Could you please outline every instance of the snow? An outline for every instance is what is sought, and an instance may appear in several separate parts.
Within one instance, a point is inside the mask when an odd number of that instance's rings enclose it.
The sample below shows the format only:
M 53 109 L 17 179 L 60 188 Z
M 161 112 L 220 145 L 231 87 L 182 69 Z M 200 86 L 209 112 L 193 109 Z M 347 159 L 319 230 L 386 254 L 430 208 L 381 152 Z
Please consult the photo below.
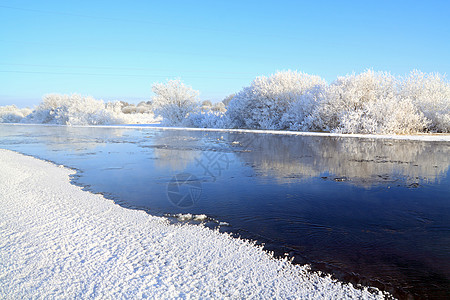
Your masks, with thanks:
M 312 298 L 317 299 L 356 298 L 360 299 L 383 298 L 382 292 L 370 293 L 367 288 L 357 289 L 350 285 L 340 283 L 328 277 L 309 272 L 307 266 L 292 265 L 288 260 L 275 259 L 254 244 L 201 226 L 189 225 L 171 225 L 167 219 L 149 215 L 142 211 L 125 209 L 98 195 L 87 192 L 69 183 L 69 178 L 75 171 L 59 167 L 47 162 L 13 152 L 0 149 L 0 272 L 0 296 L 7 298 L 232 298 Z
M 188 214 L 190 213 L 186 214 L 179 213 L 179 214 L 172 215 L 168 214 L 166 216 L 175 218 L 179 221 L 187 221 L 191 220 L 198 221 L 204 221 L 208 219 L 208 217 L 207 216 L 203 214 L 198 215 Z

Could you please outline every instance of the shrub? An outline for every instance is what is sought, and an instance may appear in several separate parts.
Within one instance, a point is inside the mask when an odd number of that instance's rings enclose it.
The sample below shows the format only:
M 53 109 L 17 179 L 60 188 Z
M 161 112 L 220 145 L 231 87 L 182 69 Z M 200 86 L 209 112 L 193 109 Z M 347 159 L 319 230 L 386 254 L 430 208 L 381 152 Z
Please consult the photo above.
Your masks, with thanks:
M 211 109 L 214 112 L 225 113 L 227 110 L 223 102 L 218 102 L 214 104 Z
M 157 121 L 154 117 L 153 113 L 134 113 L 126 114 L 122 112 L 125 104 L 125 111 L 134 106 L 128 105 L 128 103 L 116 101 L 105 104 L 102 100 L 97 100 L 89 96 L 85 97 L 77 94 L 70 95 L 50 94 L 43 97 L 42 102 L 36 107 L 34 111 L 21 121 L 26 123 L 49 124 L 72 125 L 102 125 L 117 124 L 148 123 L 153 123 Z
M 179 80 L 170 80 L 165 83 L 155 83 L 152 88 L 155 95 L 153 98 L 153 103 L 155 110 L 155 112 L 163 117 L 163 122 L 168 125 L 185 125 L 187 118 L 190 114 L 195 113 L 199 110 L 198 98 L 199 92 L 184 84 Z
M 368 70 L 360 74 L 340 77 L 329 86 L 309 120 L 309 129 L 314 130 L 320 130 L 344 133 L 410 133 L 422 131 L 428 126 L 429 122 L 410 99 L 402 97 L 399 92 L 403 82 L 388 73 Z
M 14 105 L 10 105 L 8 106 L 4 106 L 0 107 L 0 123 L 17 123 L 21 122 L 21 120 L 32 112 L 32 110 L 28 108 L 25 108 L 21 109 L 17 107 Z
M 225 105 L 223 106 L 228 106 L 230 102 L 234 97 L 236 94 L 234 93 L 227 96 L 227 97 L 222 100 L 222 103 Z
M 301 122 L 301 118 L 311 112 L 314 106 L 310 98 L 301 97 L 307 92 L 314 88 L 321 86 L 325 86 L 325 81 L 317 76 L 291 71 L 279 72 L 269 77 L 262 76 L 255 79 L 248 88 L 246 87 L 234 96 L 228 105 L 227 116 L 231 121 L 230 126 L 233 127 L 264 129 L 284 129 L 289 128 L 294 122 Z M 302 107 L 303 111 L 297 110 L 295 115 L 291 115 L 295 107 Z
M 188 116 L 185 124 L 190 127 L 205 128 L 227 128 L 229 123 L 228 119 L 223 113 L 219 112 L 210 111 L 206 112 L 202 111 L 200 112 L 193 113 Z
M 450 132 L 450 83 L 445 80 L 445 77 L 439 74 L 435 73 L 426 74 L 416 70 L 414 70 L 403 81 L 401 91 L 402 98 L 410 100 L 424 115 L 430 122 L 428 129 L 435 132 Z
M 119 123 L 119 119 L 115 117 L 113 113 L 107 110 L 103 101 L 94 99 L 93 97 L 86 97 L 76 94 L 70 95 L 51 94 L 44 96 L 42 101 L 30 115 L 25 120 L 25 122 L 30 123 L 58 124 L 67 125 L 86 125 L 109 124 Z

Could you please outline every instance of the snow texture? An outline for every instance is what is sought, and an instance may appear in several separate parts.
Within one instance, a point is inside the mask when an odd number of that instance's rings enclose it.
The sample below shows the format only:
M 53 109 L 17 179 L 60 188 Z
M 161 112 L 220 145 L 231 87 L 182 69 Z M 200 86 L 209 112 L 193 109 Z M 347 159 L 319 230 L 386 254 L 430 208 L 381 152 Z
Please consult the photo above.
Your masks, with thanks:
M 76 172 L 37 159 L 6 150 L 0 150 L 0 286 L 0 295 L 8 299 L 33 298 L 37 299 L 52 298 L 106 298 L 110 299 L 141 298 L 290 298 L 337 299 L 346 298 L 361 299 L 382 298 L 384 294 L 368 288 L 356 289 L 351 285 L 343 284 L 328 277 L 309 272 L 306 266 L 292 265 L 289 261 L 276 259 L 250 242 L 195 225 L 172 225 L 164 218 L 151 216 L 142 211 L 129 210 L 116 205 L 102 196 L 89 193 L 69 183 L 69 176 Z

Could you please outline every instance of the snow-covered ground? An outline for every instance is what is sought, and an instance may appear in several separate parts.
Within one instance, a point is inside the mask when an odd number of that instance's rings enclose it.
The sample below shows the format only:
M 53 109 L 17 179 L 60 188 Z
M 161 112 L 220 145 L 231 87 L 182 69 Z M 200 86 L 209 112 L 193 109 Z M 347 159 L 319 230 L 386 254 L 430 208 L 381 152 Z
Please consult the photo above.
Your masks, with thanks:
M 0 150 L 0 296 L 7 298 L 180 298 L 353 298 L 383 298 L 383 293 L 371 294 L 367 288 L 359 289 L 310 272 L 307 267 L 294 265 L 285 260 L 275 259 L 254 244 L 200 226 L 190 225 L 171 225 L 166 219 L 149 215 L 142 211 L 125 209 L 98 195 L 87 192 L 69 183 L 69 177 L 74 171 L 10 151 Z

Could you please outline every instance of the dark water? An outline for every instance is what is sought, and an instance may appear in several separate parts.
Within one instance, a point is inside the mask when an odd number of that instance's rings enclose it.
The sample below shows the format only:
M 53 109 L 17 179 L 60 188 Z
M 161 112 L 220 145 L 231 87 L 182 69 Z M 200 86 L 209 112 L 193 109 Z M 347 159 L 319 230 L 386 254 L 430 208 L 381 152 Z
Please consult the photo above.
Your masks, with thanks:
M 185 213 L 204 214 L 211 218 L 205 224 L 262 242 L 277 255 L 291 255 L 296 263 L 310 263 L 313 269 L 329 272 L 341 280 L 379 287 L 401 298 L 436 299 L 450 297 L 450 142 L 401 141 L 347 138 L 287 136 L 263 134 L 168 130 L 145 128 L 86 128 L 0 125 L 0 148 L 10 149 L 68 166 L 80 171 L 73 181 L 91 191 L 102 193 L 127 208 L 143 209 L 154 215 Z M 219 226 L 214 220 L 225 222 L 230 226 Z

